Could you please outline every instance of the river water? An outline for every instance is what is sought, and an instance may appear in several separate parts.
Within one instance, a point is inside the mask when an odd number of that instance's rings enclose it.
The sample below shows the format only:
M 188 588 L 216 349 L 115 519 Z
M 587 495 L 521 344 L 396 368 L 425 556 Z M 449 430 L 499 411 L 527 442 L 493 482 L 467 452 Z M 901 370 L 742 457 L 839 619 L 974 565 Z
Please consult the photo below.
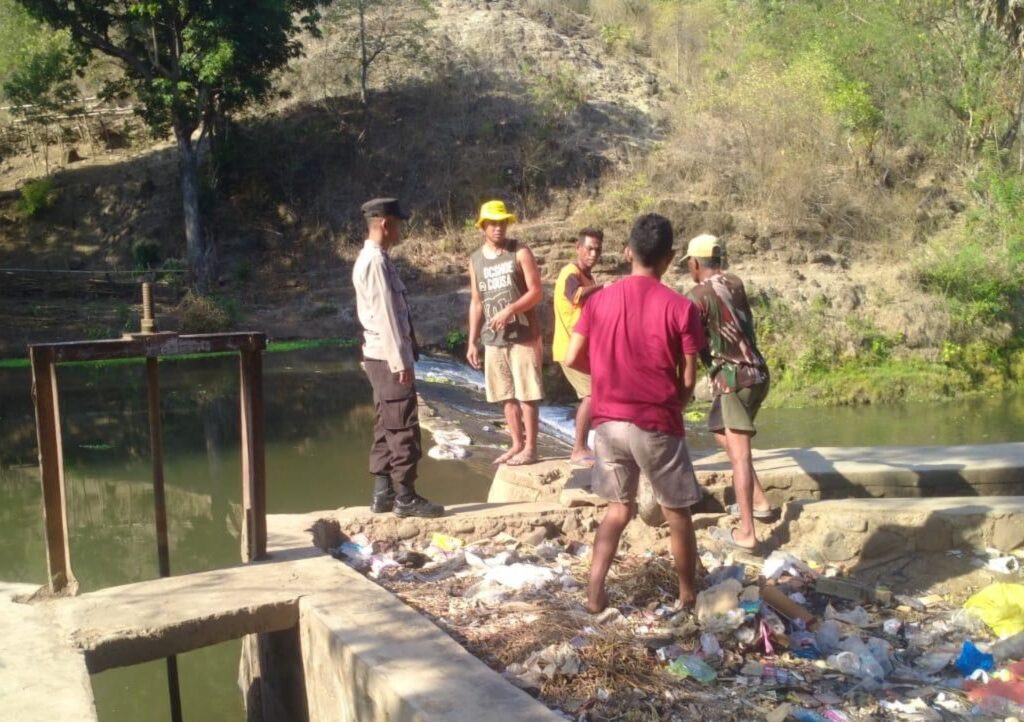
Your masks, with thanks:
M 72 564 L 83 591 L 157 577 L 143 364 L 99 367 L 63 367 L 59 370 Z M 271 514 L 367 504 L 370 482 L 364 466 L 372 428 L 371 395 L 355 354 L 334 348 L 266 355 L 265 374 L 268 504 Z M 172 573 L 188 573 L 236 563 L 239 558 L 240 479 L 237 362 L 233 357 L 160 364 Z M 927 405 L 822 409 L 766 409 L 760 418 L 757 447 L 989 443 L 1024 439 L 1024 393 Z M 0 368 L 0 580 L 42 583 L 46 578 L 29 370 Z M 194 722 L 231 722 L 244 719 L 236 678 L 239 644 L 227 643 L 181 656 L 179 662 L 185 719 Z M 169 720 L 162 661 L 98 674 L 93 679 L 101 721 Z M 494 445 L 502 440 L 496 432 L 484 432 L 498 413 L 480 399 L 480 374 L 450 361 L 426 360 L 419 367 L 421 394 L 464 423 L 473 438 Z M 419 489 L 428 497 L 447 504 L 485 500 L 491 477 L 494 449 L 476 449 L 469 459 L 457 462 L 423 459 Z M 571 432 L 571 408 L 550 406 L 542 412 L 548 453 Z M 714 446 L 709 435 L 690 423 L 690 445 L 697 448 Z

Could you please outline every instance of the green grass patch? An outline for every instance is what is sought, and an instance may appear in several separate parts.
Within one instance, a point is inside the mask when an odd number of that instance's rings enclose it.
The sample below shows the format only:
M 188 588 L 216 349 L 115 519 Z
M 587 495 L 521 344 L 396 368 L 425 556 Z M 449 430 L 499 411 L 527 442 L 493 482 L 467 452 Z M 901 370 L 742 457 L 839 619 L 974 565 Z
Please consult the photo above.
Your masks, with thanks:
M 888 359 L 874 365 L 852 362 L 826 369 L 816 368 L 806 370 L 792 369 L 772 381 L 772 390 L 765 405 L 776 408 L 787 407 L 826 406 L 935 401 L 952 398 L 978 389 L 967 372 L 939 363 Z

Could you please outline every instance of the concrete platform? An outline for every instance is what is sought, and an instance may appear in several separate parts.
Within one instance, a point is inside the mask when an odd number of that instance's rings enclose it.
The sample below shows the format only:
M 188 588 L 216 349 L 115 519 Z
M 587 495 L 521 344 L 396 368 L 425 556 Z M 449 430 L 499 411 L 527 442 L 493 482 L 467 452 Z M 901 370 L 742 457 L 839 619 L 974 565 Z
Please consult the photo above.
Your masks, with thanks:
M 791 448 L 753 451 L 755 467 L 770 499 L 777 505 L 793 500 L 811 498 L 971 496 L 992 496 L 1024 494 L 1024 442 L 970 446 L 898 447 L 847 447 Z M 488 495 L 488 502 L 549 501 L 568 505 L 594 502 L 595 498 L 586 494 L 590 471 L 573 468 L 566 460 L 547 460 L 534 465 L 521 467 L 499 466 Z M 706 511 L 721 510 L 725 503 L 733 501 L 731 490 L 731 468 L 725 454 L 693 451 L 695 471 L 708 496 Z
M 39 606 L 21 603 L 14 600 L 30 595 L 39 589 L 36 585 L 0 583 L 0 719 L 21 722 L 51 722 L 55 720 L 74 720 L 84 722 L 96 722 L 97 716 L 84 653 L 73 648 L 66 635 L 62 633 L 48 609 Z
M 279 522 L 269 517 L 271 561 L 114 587 L 73 597 L 43 599 L 26 604 L 18 600 L 38 590 L 35 585 L 0 586 L 0 719 L 26 721 L 64 719 L 92 721 L 97 717 L 88 674 L 160 658 L 244 636 L 241 683 L 252 722 L 528 722 L 555 722 L 559 717 L 464 650 L 442 630 L 369 579 L 311 547 L 306 515 L 289 515 Z M 497 519 L 504 512 L 491 508 L 484 511 Z

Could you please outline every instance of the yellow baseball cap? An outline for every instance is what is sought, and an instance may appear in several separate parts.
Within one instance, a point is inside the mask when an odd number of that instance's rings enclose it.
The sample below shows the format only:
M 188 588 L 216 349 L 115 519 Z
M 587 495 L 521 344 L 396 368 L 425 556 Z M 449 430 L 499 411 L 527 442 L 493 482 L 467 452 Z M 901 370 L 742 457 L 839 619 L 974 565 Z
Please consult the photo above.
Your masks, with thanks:
M 482 228 L 485 221 L 497 221 L 495 222 L 507 221 L 512 224 L 517 222 L 516 216 L 508 211 L 504 202 L 499 200 L 491 200 L 483 204 L 480 209 L 479 217 L 475 224 L 477 228 Z
M 705 258 L 721 257 L 724 253 L 724 248 L 719 238 L 710 234 L 701 234 L 691 239 L 688 244 L 686 254 L 683 259 L 684 261 L 690 257 Z

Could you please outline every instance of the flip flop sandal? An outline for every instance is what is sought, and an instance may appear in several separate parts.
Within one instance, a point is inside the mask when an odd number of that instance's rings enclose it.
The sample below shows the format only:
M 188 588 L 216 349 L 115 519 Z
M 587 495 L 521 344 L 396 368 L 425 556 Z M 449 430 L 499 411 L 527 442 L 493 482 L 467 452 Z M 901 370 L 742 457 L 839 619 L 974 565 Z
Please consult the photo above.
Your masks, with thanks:
M 763 520 L 772 518 L 776 513 L 775 509 L 762 510 L 754 509 L 753 512 L 753 518 Z M 740 512 L 738 503 L 727 505 L 726 510 L 729 515 L 733 517 L 740 517 Z
M 748 547 L 738 544 L 733 537 L 734 528 L 729 528 L 715 527 L 709 530 L 709 537 L 713 540 L 727 547 L 753 555 L 758 555 L 760 548 L 760 542 L 756 543 L 754 547 Z
M 594 464 L 596 460 L 593 455 L 589 455 L 581 459 L 574 461 L 570 461 L 570 465 L 575 468 L 580 468 L 582 469 L 591 468 Z

